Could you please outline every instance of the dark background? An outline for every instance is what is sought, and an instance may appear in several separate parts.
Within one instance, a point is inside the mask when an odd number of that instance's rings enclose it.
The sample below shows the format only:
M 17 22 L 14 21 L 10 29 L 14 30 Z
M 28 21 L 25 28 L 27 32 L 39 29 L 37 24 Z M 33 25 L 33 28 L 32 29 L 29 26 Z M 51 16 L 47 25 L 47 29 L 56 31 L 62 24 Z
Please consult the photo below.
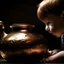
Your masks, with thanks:
M 47 32 L 46 32 L 44 28 L 45 28 L 45 24 L 44 26 L 43 22 L 40 21 L 37 17 L 37 8 L 38 4 L 43 0 L 24 0 L 18 1 L 20 0 L 14 1 L 10 0 L 6 1 L 2 1 L 4 0 L 0 1 L 0 20 L 3 21 L 3 22 L 5 26 L 5 30 L 8 34 L 10 31 L 10 30 L 9 26 L 14 23 L 23 23 L 34 24 L 35 26 L 34 30 L 36 30 L 34 31 L 42 35 L 47 39 L 49 43 L 49 47 L 52 48 L 59 48 L 60 44 L 60 38 L 55 38 L 57 37 L 53 36 Z

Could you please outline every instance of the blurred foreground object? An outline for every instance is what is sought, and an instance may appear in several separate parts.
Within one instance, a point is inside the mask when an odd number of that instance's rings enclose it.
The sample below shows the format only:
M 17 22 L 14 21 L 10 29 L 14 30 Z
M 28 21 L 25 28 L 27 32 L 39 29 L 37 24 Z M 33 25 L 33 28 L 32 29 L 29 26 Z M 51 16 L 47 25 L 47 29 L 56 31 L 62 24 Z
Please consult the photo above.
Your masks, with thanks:
M 12 32 L 6 36 L 6 37 L 2 39 L 1 46 L 1 54 L 2 58 L 6 59 L 8 61 L 17 62 L 21 62 L 19 61 L 24 62 L 40 62 L 40 60 L 48 55 L 47 46 L 46 47 L 47 42 L 46 37 L 45 39 L 42 35 L 38 34 L 37 34 L 31 30 L 36 26 L 29 24 L 13 24 L 9 27 L 12 28 Z
M 5 28 L 5 27 L 2 21 L 0 21 L 0 40 L 6 36 L 7 36 L 7 35 L 4 30 Z

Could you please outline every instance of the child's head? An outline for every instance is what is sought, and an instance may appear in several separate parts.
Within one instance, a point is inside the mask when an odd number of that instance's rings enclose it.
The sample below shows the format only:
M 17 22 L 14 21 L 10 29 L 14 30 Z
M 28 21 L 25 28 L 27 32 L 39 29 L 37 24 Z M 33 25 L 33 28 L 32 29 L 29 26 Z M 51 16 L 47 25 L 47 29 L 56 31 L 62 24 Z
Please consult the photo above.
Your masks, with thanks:
M 52 34 L 57 36 L 58 37 L 62 36 L 61 35 L 64 31 L 64 0 L 43 0 L 39 5 L 37 12 L 37 15 L 40 20 L 45 23 L 46 26 L 45 29 Z

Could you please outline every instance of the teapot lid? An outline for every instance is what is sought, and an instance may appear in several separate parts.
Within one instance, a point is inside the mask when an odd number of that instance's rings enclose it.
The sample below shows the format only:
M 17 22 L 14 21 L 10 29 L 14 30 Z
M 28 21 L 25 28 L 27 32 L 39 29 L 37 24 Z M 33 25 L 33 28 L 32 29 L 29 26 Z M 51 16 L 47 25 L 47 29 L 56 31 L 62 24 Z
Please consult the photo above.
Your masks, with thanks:
M 18 23 L 10 25 L 10 28 L 16 28 L 14 27 L 25 28 L 31 28 L 36 27 L 34 25 L 30 24 L 25 24 L 21 23 Z

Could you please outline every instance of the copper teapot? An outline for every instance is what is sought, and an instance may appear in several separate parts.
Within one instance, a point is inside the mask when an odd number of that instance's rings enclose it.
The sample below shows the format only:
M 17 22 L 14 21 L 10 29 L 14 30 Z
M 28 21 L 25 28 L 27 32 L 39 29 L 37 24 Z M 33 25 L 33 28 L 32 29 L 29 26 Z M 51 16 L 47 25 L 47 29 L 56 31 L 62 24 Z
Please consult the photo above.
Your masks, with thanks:
M 6 37 L 2 39 L 1 44 L 1 54 L 2 58 L 3 58 L 9 61 L 17 61 L 15 60 L 24 62 L 28 61 L 27 62 L 31 61 L 29 62 L 33 61 L 32 62 L 34 61 L 35 62 L 41 61 L 40 60 L 48 55 L 47 46 L 46 45 L 47 41 L 46 38 L 45 38 L 41 35 L 34 32 L 32 30 L 35 26 L 36 25 L 26 24 L 13 24 L 9 27 L 12 28 L 12 32 L 6 36 Z
M 0 40 L 6 36 L 7 36 L 7 33 L 4 31 L 5 27 L 3 21 L 0 21 Z

